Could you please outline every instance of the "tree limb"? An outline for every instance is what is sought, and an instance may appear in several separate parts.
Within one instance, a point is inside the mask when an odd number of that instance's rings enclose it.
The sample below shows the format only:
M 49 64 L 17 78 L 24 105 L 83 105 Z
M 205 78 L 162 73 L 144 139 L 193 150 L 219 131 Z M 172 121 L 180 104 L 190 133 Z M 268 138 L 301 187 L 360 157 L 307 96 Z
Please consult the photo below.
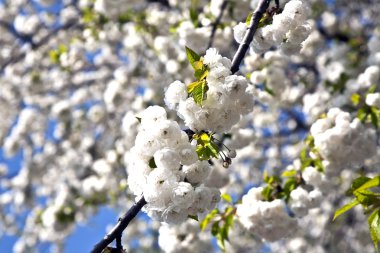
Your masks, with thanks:
M 217 28 L 217 27 L 220 23 L 224 12 L 227 6 L 228 2 L 228 0 L 224 0 L 221 6 L 220 12 L 218 16 L 214 22 L 213 23 L 212 29 L 209 41 L 208 46 L 207 48 L 211 48 L 213 43 L 214 38 Z
M 147 203 L 143 196 L 139 201 L 134 204 L 122 217 L 120 217 L 118 222 L 113 228 L 101 241 L 96 244 L 91 252 L 92 253 L 100 253 L 114 240 L 119 237 L 128 225 L 136 216 L 145 204 Z
M 253 14 L 250 25 L 247 30 L 243 39 L 236 53 L 233 58 L 232 62 L 231 71 L 233 74 L 237 72 L 242 61 L 243 60 L 246 53 L 249 48 L 249 46 L 253 39 L 255 33 L 257 29 L 261 18 L 268 8 L 271 0 L 261 0 Z

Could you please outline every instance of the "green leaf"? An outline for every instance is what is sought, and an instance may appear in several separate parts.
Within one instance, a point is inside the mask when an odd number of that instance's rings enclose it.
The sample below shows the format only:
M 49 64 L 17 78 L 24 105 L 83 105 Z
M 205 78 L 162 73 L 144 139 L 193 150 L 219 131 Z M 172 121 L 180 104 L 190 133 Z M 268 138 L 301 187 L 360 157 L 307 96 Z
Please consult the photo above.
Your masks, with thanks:
M 205 64 L 204 66 L 202 62 L 202 66 L 199 68 L 195 70 L 194 75 L 198 80 L 201 80 L 206 79 L 206 78 L 209 73 L 209 69 Z M 202 61 L 197 61 L 200 62 Z M 197 65 L 196 67 L 198 67 Z
M 204 98 L 205 100 L 206 89 L 207 85 L 206 84 L 206 80 L 201 80 L 203 81 L 199 81 L 199 85 L 195 86 L 195 87 L 192 92 L 192 95 L 194 99 L 195 103 L 196 103 L 202 106 L 203 102 Z
M 253 16 L 253 12 L 252 12 L 247 16 L 246 21 L 246 25 L 249 26 L 250 26 L 251 21 Z
M 197 27 L 199 23 L 198 18 L 198 14 L 195 8 L 190 8 L 189 11 L 190 18 L 194 26 Z
M 219 221 L 216 222 L 212 225 L 211 232 L 213 236 L 215 236 L 219 234 L 220 227 L 219 225 Z
M 375 187 L 380 186 L 380 176 L 377 176 L 373 178 L 365 182 L 365 183 L 355 190 L 356 191 L 358 191 L 366 189 Z
M 187 89 L 189 96 L 191 96 L 193 97 L 195 102 L 200 105 L 202 106 L 203 101 L 205 97 L 206 92 L 208 88 L 207 85 L 206 80 L 201 80 L 192 83 L 188 85 Z
M 201 145 L 197 145 L 196 151 L 198 155 L 199 160 L 209 160 L 211 157 L 218 158 L 218 154 L 219 154 L 216 146 L 212 143 L 207 143 L 209 144 Z
M 268 25 L 272 23 L 272 19 L 273 20 L 271 15 L 267 13 L 264 13 L 264 14 L 260 20 L 258 26 L 258 28 L 261 28 Z
M 268 183 L 269 179 L 269 175 L 266 169 L 263 173 L 263 181 L 266 183 Z
M 210 213 L 209 212 L 201 222 L 200 225 L 201 230 L 204 231 L 207 226 L 211 221 L 213 219 L 219 214 L 219 210 L 217 209 L 213 209 Z
M 264 188 L 261 194 L 262 194 L 262 195 L 264 199 L 265 200 L 270 201 L 272 197 L 271 198 L 272 191 L 273 193 L 273 188 L 269 186 L 268 186 Z
M 218 233 L 216 236 L 217 240 L 217 243 L 222 252 L 225 253 L 226 251 L 225 246 L 225 242 L 226 238 L 224 238 L 224 233 L 220 233 L 222 232 Z
M 378 110 L 374 107 L 371 107 L 370 112 L 371 117 L 371 121 L 375 128 L 378 128 L 379 126 Z
M 368 111 L 364 108 L 360 108 L 357 113 L 357 116 L 359 120 L 363 123 L 365 122 L 368 116 Z
M 214 142 L 210 142 L 207 146 L 207 147 L 210 151 L 211 152 L 211 156 L 215 158 L 218 158 L 219 154 L 219 149 L 218 147 Z
M 286 202 L 288 201 L 290 197 L 290 193 L 295 189 L 297 188 L 297 182 L 296 178 L 290 178 L 285 182 L 284 187 L 285 200 Z
M 275 94 L 273 90 L 266 85 L 266 82 L 264 82 L 264 91 L 265 91 L 271 95 L 271 96 L 275 96 Z
M 359 104 L 361 97 L 358 93 L 354 93 L 353 95 L 352 93 L 351 99 L 352 103 L 356 106 Z
M 82 10 L 83 12 L 82 18 L 84 23 L 88 23 L 92 22 L 95 19 L 96 15 L 92 8 L 87 7 Z
M 371 238 L 373 242 L 373 243 L 377 253 L 378 251 L 378 245 L 380 241 L 380 209 L 376 209 L 369 217 L 368 219 L 368 223 L 370 231 Z
M 353 199 L 350 203 L 347 204 L 335 211 L 335 213 L 333 219 L 334 220 L 338 217 L 354 207 L 360 203 L 357 199 Z
M 195 52 L 191 49 L 187 47 L 185 47 L 186 49 L 186 54 L 189 62 L 192 66 L 194 69 L 194 70 L 198 69 L 196 68 L 197 66 L 196 62 L 200 61 L 201 57 Z
M 323 172 L 324 172 L 324 167 L 321 159 L 320 158 L 316 158 L 318 159 L 313 160 L 314 167 L 318 170 L 316 171 Z
M 283 177 L 292 177 L 296 175 L 297 171 L 298 170 L 292 169 L 290 170 L 286 170 L 280 175 Z
M 311 148 L 314 147 L 314 137 L 311 135 L 310 135 L 306 137 L 305 142 L 306 145 Z
M 232 199 L 230 195 L 227 193 L 225 193 L 221 195 L 221 198 L 229 203 L 232 203 Z
M 368 88 L 367 94 L 374 93 L 376 92 L 377 86 L 375 83 L 374 85 L 370 86 L 369 90 Z
M 354 180 L 351 185 L 351 188 L 345 193 L 348 195 L 349 195 L 353 194 L 353 190 L 354 191 L 364 184 L 365 183 L 371 179 L 372 178 L 366 177 L 359 177 L 355 179 Z
M 56 64 L 59 63 L 59 56 L 60 56 L 58 52 L 56 50 L 53 50 L 49 51 L 49 56 L 51 61 Z
M 191 82 L 188 86 L 187 84 L 187 90 L 188 94 L 191 94 L 198 85 L 200 85 L 200 81 L 196 81 L 192 83 Z
M 377 202 L 377 200 L 376 196 L 370 195 L 362 192 L 366 190 L 357 190 L 353 192 L 356 198 L 364 208 L 368 207 L 368 206 L 372 205 Z
M 357 191 L 354 191 L 358 194 L 369 197 L 380 197 L 380 193 L 376 193 L 368 190 L 361 190 Z

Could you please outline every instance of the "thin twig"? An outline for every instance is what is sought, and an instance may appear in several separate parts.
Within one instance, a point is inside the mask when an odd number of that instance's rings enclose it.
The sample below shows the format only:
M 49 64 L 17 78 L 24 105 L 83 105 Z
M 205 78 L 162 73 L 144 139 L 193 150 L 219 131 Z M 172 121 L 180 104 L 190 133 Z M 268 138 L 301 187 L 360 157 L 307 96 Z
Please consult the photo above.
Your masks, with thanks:
M 122 233 L 121 232 L 118 236 L 117 234 L 116 241 L 116 249 L 119 251 L 117 252 L 122 252 L 123 249 L 121 241 L 122 237 Z
M 268 8 L 271 0 L 261 0 L 258 6 L 254 12 L 251 21 L 250 25 L 247 30 L 243 39 L 236 53 L 233 58 L 232 62 L 231 71 L 232 73 L 236 73 L 239 69 L 239 67 L 246 53 L 249 48 L 249 46 L 253 39 L 255 33 L 257 29 L 261 18 Z
M 217 28 L 220 23 L 225 10 L 228 4 L 228 0 L 224 0 L 221 6 L 220 12 L 218 16 L 215 21 L 214 21 L 212 25 L 212 29 L 209 41 L 208 46 L 207 48 L 211 48 L 212 46 L 215 35 Z
M 136 216 L 140 211 L 145 204 L 147 203 L 143 196 L 139 201 L 134 204 L 119 220 L 118 222 L 114 227 L 100 242 L 96 244 L 91 252 L 92 253 L 100 253 L 113 241 L 120 236 L 125 229 L 128 225 Z

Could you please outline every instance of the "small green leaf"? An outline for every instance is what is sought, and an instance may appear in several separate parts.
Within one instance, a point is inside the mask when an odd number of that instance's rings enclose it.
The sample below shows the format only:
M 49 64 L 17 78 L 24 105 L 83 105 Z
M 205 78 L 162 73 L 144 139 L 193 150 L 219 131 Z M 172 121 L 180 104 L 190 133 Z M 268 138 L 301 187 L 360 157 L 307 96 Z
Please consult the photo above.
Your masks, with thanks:
M 360 203 L 357 199 L 353 199 L 350 203 L 347 204 L 335 211 L 335 213 L 333 219 L 334 220 L 338 217 L 354 207 Z
M 264 14 L 260 20 L 258 26 L 258 28 L 261 28 L 268 25 L 272 23 L 272 19 L 273 20 L 271 15 L 267 13 L 264 13 Z
M 246 25 L 249 26 L 250 26 L 251 21 L 253 16 L 253 12 L 252 12 L 247 16 L 246 21 Z
M 368 206 L 372 205 L 377 202 L 377 200 L 376 196 L 371 195 L 367 193 L 369 191 L 362 193 L 366 190 L 357 190 L 353 192 L 356 198 L 364 208 L 368 207 Z
M 192 83 L 191 83 L 187 86 L 187 90 L 188 94 L 191 94 L 195 88 L 199 85 L 200 81 L 196 81 Z
M 290 178 L 285 182 L 284 187 L 284 189 L 285 201 L 288 202 L 290 198 L 290 194 L 293 190 L 297 188 L 297 180 L 294 178 Z
M 354 93 L 353 95 L 352 93 L 351 99 L 352 103 L 356 106 L 359 104 L 361 97 L 358 93 Z
M 371 107 L 370 113 L 371 117 L 371 121 L 375 128 L 378 128 L 379 126 L 378 110 L 374 107 Z
M 201 221 L 200 226 L 201 230 L 204 231 L 207 226 L 211 221 L 213 219 L 219 214 L 219 210 L 218 209 L 214 209 L 209 213 L 207 214 L 205 218 Z
M 296 175 L 297 171 L 298 170 L 292 169 L 290 170 L 286 170 L 280 175 L 283 177 L 292 177 Z
M 220 233 L 222 232 L 218 233 L 216 236 L 217 240 L 217 243 L 222 252 L 224 253 L 226 252 L 225 245 L 225 239 L 227 238 L 224 238 L 224 233 Z
M 219 234 L 220 227 L 219 225 L 219 221 L 216 222 L 212 225 L 211 232 L 213 236 L 217 236 L 215 235 Z
M 355 193 L 365 196 L 370 197 L 380 197 L 380 193 L 376 193 L 368 190 L 358 190 L 360 191 L 355 191 Z
M 219 149 L 217 145 L 213 142 L 210 142 L 206 147 L 210 150 L 211 154 L 212 157 L 217 158 L 218 158 L 219 154 Z
M 374 93 L 376 92 L 377 86 L 375 83 L 374 85 L 370 86 L 369 90 L 368 88 L 367 94 Z
M 311 148 L 314 147 L 314 137 L 311 135 L 310 135 L 306 137 L 305 142 L 306 145 Z
M 225 193 L 221 195 L 221 198 L 229 203 L 232 203 L 232 199 L 230 195 L 227 193 Z
M 359 120 L 363 123 L 365 122 L 369 114 L 368 113 L 366 109 L 364 108 L 360 108 L 357 113 L 357 116 Z
M 49 56 L 51 61 L 56 64 L 59 63 L 59 54 L 56 50 L 53 50 L 49 51 Z
M 186 54 L 189 62 L 192 66 L 194 69 L 194 70 L 198 69 L 196 67 L 196 65 L 197 67 L 196 62 L 200 61 L 201 57 L 195 52 L 191 49 L 187 47 L 185 47 L 186 49 Z
M 265 91 L 271 95 L 271 96 L 275 96 L 275 94 L 273 90 L 267 86 L 266 82 L 264 82 L 264 91 Z
M 197 27 L 199 23 L 198 18 L 198 14 L 195 8 L 190 8 L 189 11 L 190 18 L 194 26 Z
M 377 253 L 378 251 L 378 245 L 380 241 L 380 209 L 376 209 L 369 217 L 368 219 L 368 223 L 370 231 L 371 238 L 373 242 L 373 243 Z
M 362 185 L 354 191 L 358 191 L 366 189 L 375 187 L 380 186 L 380 176 L 377 176 L 375 177 L 370 180 L 369 180 Z
M 203 81 L 199 81 L 197 86 L 195 86 L 192 92 L 192 95 L 194 99 L 195 103 L 196 103 L 202 106 L 204 98 L 205 98 L 207 84 L 206 86 L 206 80 L 201 80 Z
M 364 184 L 365 183 L 371 179 L 372 178 L 366 177 L 359 177 L 355 179 L 354 180 L 351 185 L 350 189 L 348 190 L 346 194 L 349 195 L 353 194 L 353 190 L 354 191 Z
M 202 64 L 202 68 L 195 70 L 194 76 L 199 80 L 201 80 L 206 79 L 206 78 L 209 73 L 209 68 L 206 66 Z
M 268 186 L 264 188 L 261 194 L 262 194 L 262 195 L 264 199 L 264 200 L 269 201 L 272 199 L 271 194 L 272 196 L 273 188 L 269 186 Z
M 265 170 L 263 174 L 263 181 L 266 183 L 268 183 L 269 179 L 269 175 L 267 171 Z

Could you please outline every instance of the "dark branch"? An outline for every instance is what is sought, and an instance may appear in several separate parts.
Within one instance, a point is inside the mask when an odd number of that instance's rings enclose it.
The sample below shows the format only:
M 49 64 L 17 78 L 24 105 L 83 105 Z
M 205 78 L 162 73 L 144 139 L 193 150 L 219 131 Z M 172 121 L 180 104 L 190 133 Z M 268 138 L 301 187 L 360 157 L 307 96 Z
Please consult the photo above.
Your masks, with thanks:
M 122 233 L 128 225 L 136 216 L 140 211 L 145 204 L 147 203 L 143 196 L 137 203 L 136 203 L 121 217 L 120 218 L 118 222 L 114 227 L 100 242 L 96 244 L 91 252 L 92 253 L 100 253 L 113 241 L 117 238 L 121 236 Z
M 243 39 L 236 53 L 233 58 L 232 62 L 231 71 L 232 73 L 236 73 L 239 69 L 239 67 L 246 53 L 249 48 L 249 46 L 253 39 L 255 33 L 257 29 L 261 18 L 268 8 L 271 0 L 261 0 L 258 6 L 254 12 L 251 21 L 250 25 L 247 30 Z
M 31 49 L 34 50 L 38 49 L 40 47 L 45 44 L 55 35 L 61 30 L 67 30 L 73 27 L 77 26 L 81 27 L 82 26 L 78 25 L 77 20 L 76 20 L 68 23 L 55 29 L 50 32 L 45 36 L 37 43 L 31 43 Z M 21 52 L 21 53 L 15 56 L 7 61 L 2 65 L 0 69 L 3 69 L 10 64 L 12 64 L 17 63 L 17 62 L 22 60 L 26 56 L 26 52 Z
M 220 12 L 218 16 L 215 21 L 214 21 L 212 25 L 212 29 L 210 37 L 208 47 L 206 48 L 211 48 L 213 43 L 214 38 L 217 28 L 220 23 L 224 12 L 228 4 L 228 0 L 224 0 L 221 6 Z
M 148 0 L 146 1 L 150 3 L 154 3 L 154 2 L 162 4 L 163 6 L 170 7 L 170 5 L 168 1 L 169 0 Z
M 116 241 L 116 249 L 120 252 L 122 252 L 123 249 L 121 241 L 122 237 L 122 233 L 121 232 L 118 236 L 117 234 Z

